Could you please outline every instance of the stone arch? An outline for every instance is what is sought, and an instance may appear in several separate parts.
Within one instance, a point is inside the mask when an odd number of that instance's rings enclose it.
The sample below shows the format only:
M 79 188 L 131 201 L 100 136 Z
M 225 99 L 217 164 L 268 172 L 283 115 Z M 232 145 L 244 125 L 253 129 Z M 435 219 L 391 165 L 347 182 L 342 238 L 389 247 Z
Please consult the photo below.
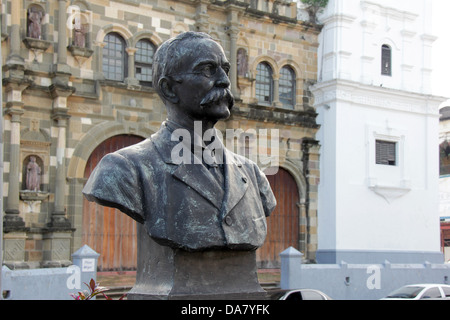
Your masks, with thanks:
M 303 75 L 305 74 L 305 70 L 302 70 L 301 66 L 295 61 L 291 59 L 284 59 L 279 62 L 280 69 L 286 66 L 288 66 L 292 68 L 292 69 L 295 73 L 296 79 L 297 81 L 302 80 L 303 80 Z
M 296 164 L 289 160 L 286 160 L 279 166 L 289 172 L 291 174 L 295 181 L 299 190 L 299 195 L 300 203 L 304 203 L 306 198 L 306 179 L 302 171 L 301 172 L 302 164 Z
M 158 130 L 160 128 L 152 127 L 140 127 L 131 133 L 129 126 L 125 123 L 113 122 L 108 122 L 106 123 L 100 123 L 87 132 L 86 134 L 76 146 L 68 166 L 68 170 L 67 174 L 69 178 L 83 178 L 86 163 L 93 150 L 101 143 L 105 140 L 116 135 L 127 134 L 132 134 L 146 138 Z
M 163 40 L 156 34 L 149 31 L 140 31 L 135 34 L 131 40 L 131 43 L 132 47 L 135 47 L 137 43 L 141 40 L 146 39 L 150 40 L 156 47 L 158 47 L 162 44 Z
M 115 32 L 122 36 L 126 43 L 126 47 L 132 47 L 131 42 L 133 38 L 133 33 L 127 28 L 122 25 L 115 23 L 113 23 L 106 26 L 99 30 L 96 37 L 96 42 L 99 43 L 103 43 L 105 37 L 108 33 Z
M 82 10 L 87 10 L 91 11 L 91 5 L 88 1 L 84 0 L 71 0 L 70 5 L 71 6 L 77 6 Z
M 209 35 L 213 38 L 213 40 L 217 42 L 221 45 L 223 46 L 223 42 L 221 38 L 220 37 L 219 33 L 215 31 L 211 31 L 210 33 L 209 31 Z
M 185 32 L 189 31 L 189 26 L 186 24 L 181 22 L 177 22 L 173 27 L 171 36 L 174 37 L 175 37 L 180 34 Z
M 261 56 L 255 59 L 251 65 L 250 69 L 253 75 L 256 75 L 256 71 L 258 64 L 264 62 L 266 63 L 272 68 L 273 74 L 274 79 L 279 77 L 279 68 L 278 64 L 272 57 L 263 55 L 265 56 Z
M 249 46 L 250 48 L 249 42 L 247 37 L 244 37 L 240 35 L 239 36 L 237 40 L 237 47 L 240 48 L 240 47 L 244 48 L 248 50 Z

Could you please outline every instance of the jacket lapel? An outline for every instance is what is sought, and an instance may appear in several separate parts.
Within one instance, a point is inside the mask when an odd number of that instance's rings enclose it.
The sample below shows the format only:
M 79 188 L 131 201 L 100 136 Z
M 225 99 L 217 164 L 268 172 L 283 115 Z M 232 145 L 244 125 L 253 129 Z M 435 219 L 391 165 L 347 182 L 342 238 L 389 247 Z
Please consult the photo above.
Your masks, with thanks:
M 171 133 L 163 124 L 160 130 L 151 137 L 153 143 L 165 163 L 173 166 L 172 175 L 176 178 L 190 187 L 220 210 L 223 202 L 225 192 L 205 166 L 201 164 L 177 164 L 172 161 L 171 152 L 173 149 L 179 142 L 175 141 L 171 141 Z
M 236 158 L 234 154 L 224 147 L 224 180 L 225 188 L 222 188 L 204 165 L 198 164 L 175 164 L 171 158 L 171 149 L 180 142 L 171 141 L 171 133 L 163 124 L 160 130 L 151 137 L 153 143 L 163 159 L 163 161 L 174 166 L 172 173 L 173 176 L 190 187 L 220 210 L 224 218 L 244 196 L 247 190 L 250 180 L 242 167 L 243 165 L 240 160 Z
M 250 181 L 248 177 L 242 167 L 243 166 L 239 159 L 235 158 L 234 154 L 229 151 L 230 150 L 225 149 L 224 156 L 226 165 L 224 169 L 225 179 L 225 190 L 224 207 L 222 213 L 224 217 L 231 211 L 244 196 L 247 190 Z
M 173 171 L 172 175 L 193 189 L 203 197 L 212 203 L 217 209 L 221 209 L 224 196 L 224 191 L 214 178 L 209 172 L 205 166 L 201 164 L 181 164 Z

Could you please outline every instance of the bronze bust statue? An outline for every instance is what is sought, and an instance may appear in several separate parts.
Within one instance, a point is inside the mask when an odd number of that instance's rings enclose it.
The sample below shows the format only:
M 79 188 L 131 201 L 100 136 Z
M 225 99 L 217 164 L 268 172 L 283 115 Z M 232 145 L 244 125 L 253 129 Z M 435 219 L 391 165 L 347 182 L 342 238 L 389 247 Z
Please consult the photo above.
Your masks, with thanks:
M 226 149 L 220 140 L 212 138 L 210 143 L 201 138 L 209 129 L 210 136 L 217 136 L 214 127 L 217 121 L 227 119 L 234 104 L 228 76 L 230 65 L 221 46 L 205 33 L 186 32 L 163 43 L 155 54 L 153 69 L 153 85 L 167 107 L 167 119 L 156 133 L 142 142 L 107 155 L 98 164 L 82 191 L 87 199 L 106 206 L 117 208 L 142 224 L 147 236 L 164 248 L 192 253 L 210 251 L 244 252 L 253 251 L 263 245 L 266 235 L 266 217 L 270 215 L 276 204 L 271 188 L 266 177 L 256 164 Z M 181 129 L 191 134 L 191 141 L 180 141 L 177 134 Z M 182 155 L 175 151 L 182 142 L 190 152 Z M 201 158 L 211 150 L 210 157 Z M 214 144 L 214 151 L 208 148 Z
M 171 151 L 180 142 L 170 140 L 175 129 L 183 128 L 194 134 L 194 121 L 201 121 L 203 132 L 212 128 L 217 121 L 228 118 L 234 103 L 228 78 L 229 64 L 221 47 L 206 34 L 188 32 L 164 43 L 155 54 L 154 85 L 167 107 L 167 119 L 159 131 L 143 142 L 105 156 L 92 174 L 83 191 L 88 199 L 103 205 L 118 208 L 140 223 L 144 223 L 149 235 L 160 244 L 187 250 L 202 250 L 221 247 L 250 250 L 262 246 L 266 235 L 266 218 L 275 207 L 275 199 L 266 177 L 255 164 L 229 151 L 222 146 L 224 164 L 218 167 L 224 182 L 219 182 L 204 163 L 187 163 L 175 164 Z

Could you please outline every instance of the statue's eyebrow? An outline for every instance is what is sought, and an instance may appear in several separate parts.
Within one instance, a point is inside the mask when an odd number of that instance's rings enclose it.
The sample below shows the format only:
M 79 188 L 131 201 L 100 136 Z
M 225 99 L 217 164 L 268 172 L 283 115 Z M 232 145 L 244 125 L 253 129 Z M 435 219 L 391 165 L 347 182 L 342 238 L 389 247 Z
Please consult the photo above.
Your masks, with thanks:
M 193 70 L 199 69 L 205 66 L 206 65 L 211 65 L 218 66 L 218 64 L 216 60 L 210 59 L 206 59 L 199 62 L 194 66 Z

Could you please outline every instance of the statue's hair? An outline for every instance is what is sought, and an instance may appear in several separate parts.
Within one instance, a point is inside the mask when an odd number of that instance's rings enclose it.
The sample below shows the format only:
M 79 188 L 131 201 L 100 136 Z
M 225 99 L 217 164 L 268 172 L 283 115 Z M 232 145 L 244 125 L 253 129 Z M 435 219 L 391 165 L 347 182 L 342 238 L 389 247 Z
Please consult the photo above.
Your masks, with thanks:
M 152 70 L 153 78 L 153 85 L 157 92 L 164 101 L 164 99 L 160 91 L 159 83 L 160 79 L 173 73 L 174 71 L 182 60 L 184 54 L 182 45 L 185 41 L 197 39 L 208 39 L 213 40 L 211 36 L 205 33 L 189 31 L 182 33 L 177 36 L 166 41 L 156 50 L 154 57 Z

